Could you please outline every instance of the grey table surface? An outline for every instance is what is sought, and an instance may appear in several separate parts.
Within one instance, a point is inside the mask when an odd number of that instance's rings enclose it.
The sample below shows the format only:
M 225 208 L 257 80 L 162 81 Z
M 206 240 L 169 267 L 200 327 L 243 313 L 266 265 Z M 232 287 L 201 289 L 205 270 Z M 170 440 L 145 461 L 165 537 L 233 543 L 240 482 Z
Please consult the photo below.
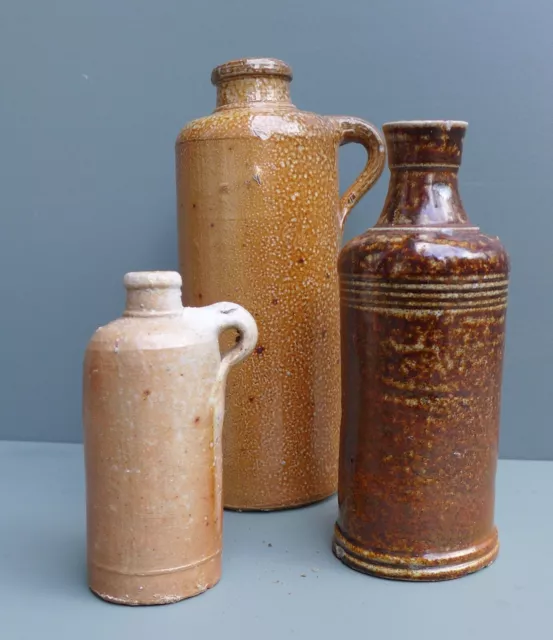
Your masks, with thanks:
M 132 608 L 105 603 L 89 593 L 86 583 L 85 550 L 85 510 L 83 457 L 81 445 L 0 442 L 0 638 L 4 640 L 132 638 L 138 640 L 154 638 L 254 639 L 301 638 L 321 640 L 346 636 L 360 638 L 423 638 L 427 640 L 552 638 L 553 633 L 550 615 L 553 607 L 551 544 L 553 537 L 553 462 L 501 461 L 498 474 L 497 519 L 502 547 L 496 564 L 481 572 L 452 582 L 421 584 L 393 582 L 364 576 L 343 566 L 330 553 L 330 538 L 337 510 L 335 498 L 305 509 L 263 514 L 225 513 L 223 580 L 215 588 L 195 598 L 166 606 Z

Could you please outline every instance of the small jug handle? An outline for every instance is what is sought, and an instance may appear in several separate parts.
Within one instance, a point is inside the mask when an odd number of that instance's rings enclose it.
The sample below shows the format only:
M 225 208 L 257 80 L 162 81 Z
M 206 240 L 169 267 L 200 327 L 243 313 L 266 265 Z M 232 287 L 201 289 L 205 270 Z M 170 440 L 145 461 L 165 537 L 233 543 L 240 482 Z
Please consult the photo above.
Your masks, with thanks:
M 368 159 L 364 168 L 352 185 L 345 191 L 340 200 L 339 220 L 342 230 L 348 215 L 352 209 L 374 184 L 383 172 L 386 156 L 384 141 L 381 134 L 375 126 L 368 122 L 359 118 L 344 116 L 329 116 L 337 125 L 340 135 L 340 146 L 353 142 L 362 144 L 368 152 Z
M 251 314 L 238 304 L 226 302 L 218 302 L 203 309 L 213 312 L 215 316 L 215 326 L 219 336 L 224 330 L 235 328 L 239 333 L 236 344 L 222 355 L 220 374 L 223 378 L 230 367 L 238 363 L 251 353 L 255 347 L 258 339 L 258 329 L 255 321 Z

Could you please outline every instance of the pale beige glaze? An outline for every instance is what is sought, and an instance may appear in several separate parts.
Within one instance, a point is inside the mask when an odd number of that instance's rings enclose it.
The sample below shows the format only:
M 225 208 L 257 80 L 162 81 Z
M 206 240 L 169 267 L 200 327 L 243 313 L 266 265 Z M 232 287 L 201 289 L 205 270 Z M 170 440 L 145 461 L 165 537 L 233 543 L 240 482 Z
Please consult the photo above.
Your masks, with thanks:
M 181 301 L 181 277 L 175 272 L 148 272 L 126 274 L 127 304 L 123 317 L 97 330 L 87 348 L 84 363 L 83 411 L 87 490 L 87 546 L 90 589 L 106 600 L 127 605 L 164 604 L 196 595 L 215 585 L 220 580 L 222 539 L 222 431 L 225 381 L 229 367 L 243 359 L 254 348 L 257 338 L 256 323 L 247 311 L 235 304 L 221 303 L 208 307 L 183 309 Z M 235 346 L 221 358 L 217 336 L 227 328 L 237 328 L 241 337 Z
M 292 72 L 284 62 L 267 59 L 236 60 L 215 69 L 211 78 L 217 86 L 217 110 L 210 116 L 191 122 L 181 131 L 176 144 L 176 163 L 180 262 L 185 304 L 199 305 L 230 297 L 251 310 L 261 334 L 255 354 L 229 378 L 224 446 L 224 506 L 236 509 L 264 510 L 304 505 L 327 497 L 336 491 L 340 408 L 339 297 L 336 268 L 343 224 L 349 211 L 380 176 L 386 155 L 380 134 L 371 124 L 355 118 L 322 116 L 300 111 L 290 101 L 289 88 Z M 361 175 L 340 199 L 337 162 L 339 145 L 357 141 L 366 147 L 370 157 Z

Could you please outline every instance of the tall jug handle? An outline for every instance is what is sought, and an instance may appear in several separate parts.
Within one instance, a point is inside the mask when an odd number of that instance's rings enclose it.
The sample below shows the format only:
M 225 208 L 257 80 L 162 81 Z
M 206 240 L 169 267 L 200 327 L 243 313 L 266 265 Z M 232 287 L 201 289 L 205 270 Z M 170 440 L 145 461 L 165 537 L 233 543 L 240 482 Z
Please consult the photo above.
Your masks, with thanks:
M 256 345 L 258 338 L 258 329 L 255 321 L 251 314 L 238 304 L 226 302 L 219 302 L 204 308 L 204 310 L 213 313 L 217 335 L 228 329 L 236 329 L 239 334 L 235 345 L 226 351 L 222 356 L 220 371 L 220 378 L 224 378 L 228 372 L 229 368 L 237 364 L 252 352 Z
M 344 116 L 329 116 L 337 125 L 340 136 L 340 146 L 354 142 L 362 144 L 368 152 L 368 159 L 364 168 L 359 176 L 340 198 L 339 220 L 342 230 L 348 215 L 352 209 L 374 184 L 382 174 L 385 164 L 386 154 L 384 141 L 382 136 L 376 127 L 370 123 L 359 118 Z

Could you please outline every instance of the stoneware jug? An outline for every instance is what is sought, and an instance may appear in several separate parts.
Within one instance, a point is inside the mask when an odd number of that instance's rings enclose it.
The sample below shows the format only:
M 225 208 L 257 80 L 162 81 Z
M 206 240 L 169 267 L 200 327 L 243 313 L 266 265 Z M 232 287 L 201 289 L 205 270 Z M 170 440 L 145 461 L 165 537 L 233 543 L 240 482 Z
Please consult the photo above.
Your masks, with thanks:
M 382 577 L 409 580 L 440 580 L 459 577 L 491 564 L 498 554 L 498 536 L 494 521 L 494 487 L 496 470 L 509 263 L 507 255 L 498 238 L 485 235 L 469 221 L 458 192 L 458 176 L 466 122 L 418 121 L 384 124 L 391 178 L 384 209 L 375 227 L 346 245 L 340 255 L 343 380 L 343 412 L 339 488 L 339 519 L 335 529 L 334 552 L 341 560 L 355 569 Z
M 322 116 L 298 110 L 290 101 L 291 68 L 282 61 L 269 59 L 241 59 L 224 64 L 213 71 L 212 82 L 217 86 L 217 105 L 214 114 L 192 122 L 181 131 L 176 144 L 176 162 L 180 264 L 185 304 L 199 305 L 230 297 L 251 310 L 261 333 L 254 355 L 229 378 L 226 428 L 224 442 L 224 502 L 232 509 L 266 510 L 298 506 L 322 499 L 336 492 L 340 412 L 339 295 L 336 266 L 344 221 L 352 208 L 381 175 L 385 157 L 383 140 L 372 125 L 357 118 Z M 339 145 L 355 141 L 365 146 L 370 158 L 353 185 L 340 198 L 337 161 Z
M 84 386 L 83 409 L 86 467 L 89 584 L 92 591 L 107 601 L 130 605 L 171 603 L 200 593 L 218 583 L 221 571 L 222 523 L 222 433 L 225 381 L 228 369 L 249 354 L 256 344 L 257 328 L 252 316 L 237 304 L 221 303 L 201 308 L 182 308 L 180 274 L 172 272 L 140 272 L 126 274 L 127 301 L 123 317 L 97 330 L 88 345 L 84 361 Z M 237 329 L 240 337 L 232 348 L 221 357 L 217 336 L 227 328 Z

